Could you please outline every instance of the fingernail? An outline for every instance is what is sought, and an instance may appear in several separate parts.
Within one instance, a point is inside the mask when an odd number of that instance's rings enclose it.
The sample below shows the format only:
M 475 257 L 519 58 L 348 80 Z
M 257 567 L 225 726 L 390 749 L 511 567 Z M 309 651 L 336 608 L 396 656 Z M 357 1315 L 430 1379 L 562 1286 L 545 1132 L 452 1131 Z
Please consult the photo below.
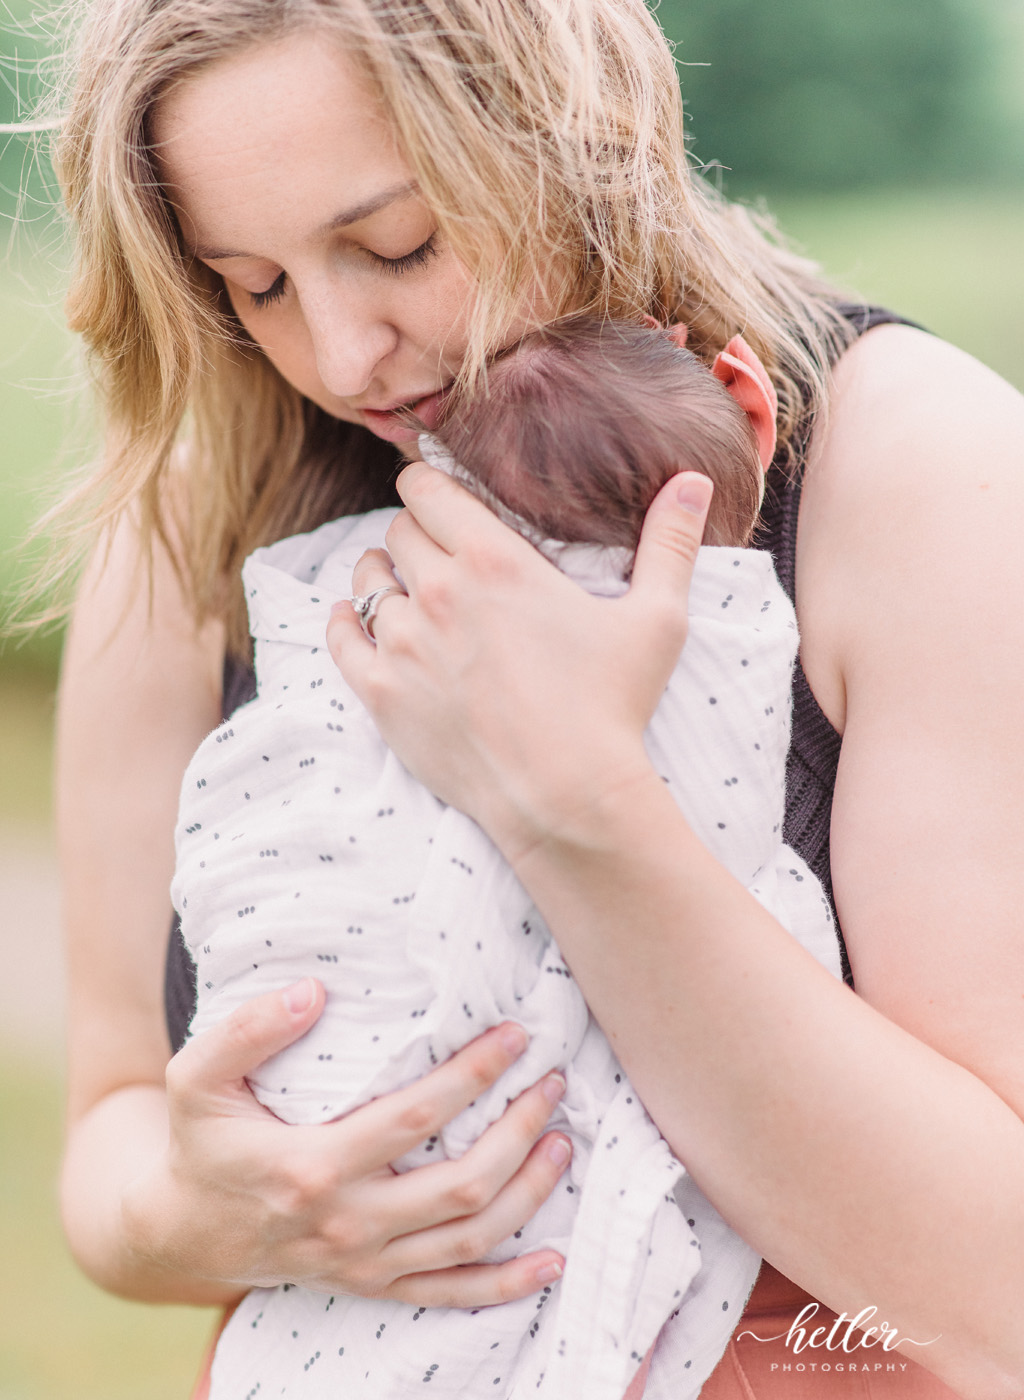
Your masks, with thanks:
M 548 1076 L 542 1083 L 542 1091 L 547 1100 L 552 1104 L 558 1103 L 565 1091 L 566 1081 L 563 1075 L 557 1072 Z
M 300 1014 L 309 1010 L 315 1001 L 316 991 L 316 984 L 311 978 L 307 978 L 284 991 L 283 998 L 286 1009 L 293 1014 Z
M 502 1027 L 500 1034 L 500 1042 L 509 1054 L 518 1057 L 527 1048 L 528 1038 L 523 1027 L 517 1024 L 508 1024 Z
M 556 1262 L 550 1262 L 540 1267 L 535 1276 L 538 1282 L 542 1284 L 552 1283 L 562 1277 L 563 1273 L 563 1269 L 562 1265 Z
M 352 607 L 351 603 L 347 598 L 336 602 L 332 605 L 330 614 L 332 617 L 343 610 L 352 611 Z
M 559 1167 L 564 1167 L 568 1162 L 571 1156 L 571 1146 L 567 1139 L 559 1137 L 553 1140 L 548 1148 L 549 1160 Z
M 712 491 L 712 485 L 708 477 L 692 472 L 684 475 L 677 489 L 677 501 L 685 510 L 698 515 L 703 513 L 709 504 Z

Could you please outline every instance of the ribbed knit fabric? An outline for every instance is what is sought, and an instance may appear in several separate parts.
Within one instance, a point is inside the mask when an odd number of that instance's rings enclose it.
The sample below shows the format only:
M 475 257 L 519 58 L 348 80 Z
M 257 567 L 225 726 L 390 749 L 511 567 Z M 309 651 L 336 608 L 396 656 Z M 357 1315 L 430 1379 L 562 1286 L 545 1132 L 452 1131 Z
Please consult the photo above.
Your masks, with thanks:
M 841 926 L 835 907 L 830 864 L 830 821 L 841 739 L 821 709 L 810 688 L 798 656 L 794 672 L 792 690 L 792 735 L 786 774 L 786 804 L 783 839 L 799 853 L 822 884 L 830 902 L 839 939 L 844 981 L 853 987 L 853 979 Z M 758 528 L 753 544 L 772 553 L 781 585 L 795 605 L 797 528 L 811 424 L 799 431 L 795 444 L 795 467 L 782 468 L 777 462 L 770 470 Z M 860 335 L 880 324 L 912 324 L 883 308 L 844 304 L 838 308 Z
M 822 883 L 835 913 L 830 866 L 830 818 L 841 740 L 815 700 L 798 659 L 794 674 L 791 748 L 787 762 L 784 839 L 801 856 Z M 768 473 L 767 488 L 755 545 L 772 552 L 780 580 L 788 596 L 795 601 L 796 535 L 810 424 L 796 439 L 795 468 L 774 464 Z M 181 939 L 179 922 L 175 916 L 168 945 L 165 978 L 165 1008 L 172 1048 L 180 1049 L 196 1005 L 195 969 Z M 229 656 L 225 659 L 222 713 L 224 719 L 257 693 L 253 670 Z M 913 324 L 884 309 L 863 305 L 843 305 L 838 308 L 860 335 L 880 324 Z M 852 985 L 852 976 L 840 925 L 836 917 L 844 979 Z
M 820 881 L 836 915 L 830 866 L 830 818 L 841 743 L 841 738 L 822 711 L 809 686 L 798 655 L 792 680 L 792 735 L 786 770 L 786 802 L 783 835 L 786 843 L 795 848 Z M 798 461 L 799 475 L 787 478 L 777 466 L 771 468 L 755 544 L 773 554 L 779 579 L 788 596 L 795 603 L 796 536 L 803 477 L 804 453 L 802 449 Z M 836 916 L 844 980 L 852 986 L 852 976 L 839 920 Z

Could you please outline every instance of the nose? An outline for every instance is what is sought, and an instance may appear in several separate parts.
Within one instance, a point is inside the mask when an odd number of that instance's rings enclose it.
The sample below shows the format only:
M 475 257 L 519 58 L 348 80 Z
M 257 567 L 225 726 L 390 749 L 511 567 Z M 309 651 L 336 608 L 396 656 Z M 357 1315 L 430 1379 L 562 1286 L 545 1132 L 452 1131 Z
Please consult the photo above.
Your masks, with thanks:
M 380 313 L 379 299 L 336 287 L 314 290 L 307 295 L 303 309 L 312 344 L 318 374 L 327 392 L 342 398 L 354 398 L 365 392 L 372 382 L 377 365 L 396 347 L 398 332 Z

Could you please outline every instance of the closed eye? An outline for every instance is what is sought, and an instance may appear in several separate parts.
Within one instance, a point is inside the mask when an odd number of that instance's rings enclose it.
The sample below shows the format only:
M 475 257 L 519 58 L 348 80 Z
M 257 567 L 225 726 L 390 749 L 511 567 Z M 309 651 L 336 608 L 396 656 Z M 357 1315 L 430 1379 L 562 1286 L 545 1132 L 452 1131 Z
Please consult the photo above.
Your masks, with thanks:
M 437 252 L 436 242 L 437 234 L 435 230 L 424 243 L 409 253 L 398 258 L 386 258 L 367 249 L 369 255 L 377 266 L 390 275 L 400 275 L 424 264 Z
M 256 309 L 262 309 L 284 297 L 286 274 L 282 271 L 268 289 L 262 292 L 250 293 L 251 302 Z
M 436 243 L 437 235 L 436 230 L 418 247 L 409 253 L 398 258 L 388 258 L 367 249 L 367 254 L 380 269 L 390 275 L 401 275 L 425 264 L 437 251 Z M 248 294 L 255 309 L 263 309 L 282 299 L 285 293 L 286 274 L 282 271 L 271 285 L 265 291 Z

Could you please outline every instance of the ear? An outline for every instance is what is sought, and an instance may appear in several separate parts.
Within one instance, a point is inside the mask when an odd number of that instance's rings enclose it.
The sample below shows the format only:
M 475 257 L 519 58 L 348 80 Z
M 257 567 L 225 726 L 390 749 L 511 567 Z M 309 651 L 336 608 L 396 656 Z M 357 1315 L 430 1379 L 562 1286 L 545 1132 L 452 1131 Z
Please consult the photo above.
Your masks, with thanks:
M 758 357 L 742 337 L 737 335 L 726 346 L 713 363 L 712 372 L 722 383 L 747 415 L 755 431 L 762 466 L 767 470 L 774 456 L 777 436 L 776 422 L 778 403 L 776 392 L 768 374 Z
M 683 324 L 675 324 L 665 328 L 652 316 L 646 315 L 641 318 L 644 326 L 649 329 L 656 330 L 664 330 L 666 335 L 680 348 L 685 348 L 688 337 L 688 327 Z

